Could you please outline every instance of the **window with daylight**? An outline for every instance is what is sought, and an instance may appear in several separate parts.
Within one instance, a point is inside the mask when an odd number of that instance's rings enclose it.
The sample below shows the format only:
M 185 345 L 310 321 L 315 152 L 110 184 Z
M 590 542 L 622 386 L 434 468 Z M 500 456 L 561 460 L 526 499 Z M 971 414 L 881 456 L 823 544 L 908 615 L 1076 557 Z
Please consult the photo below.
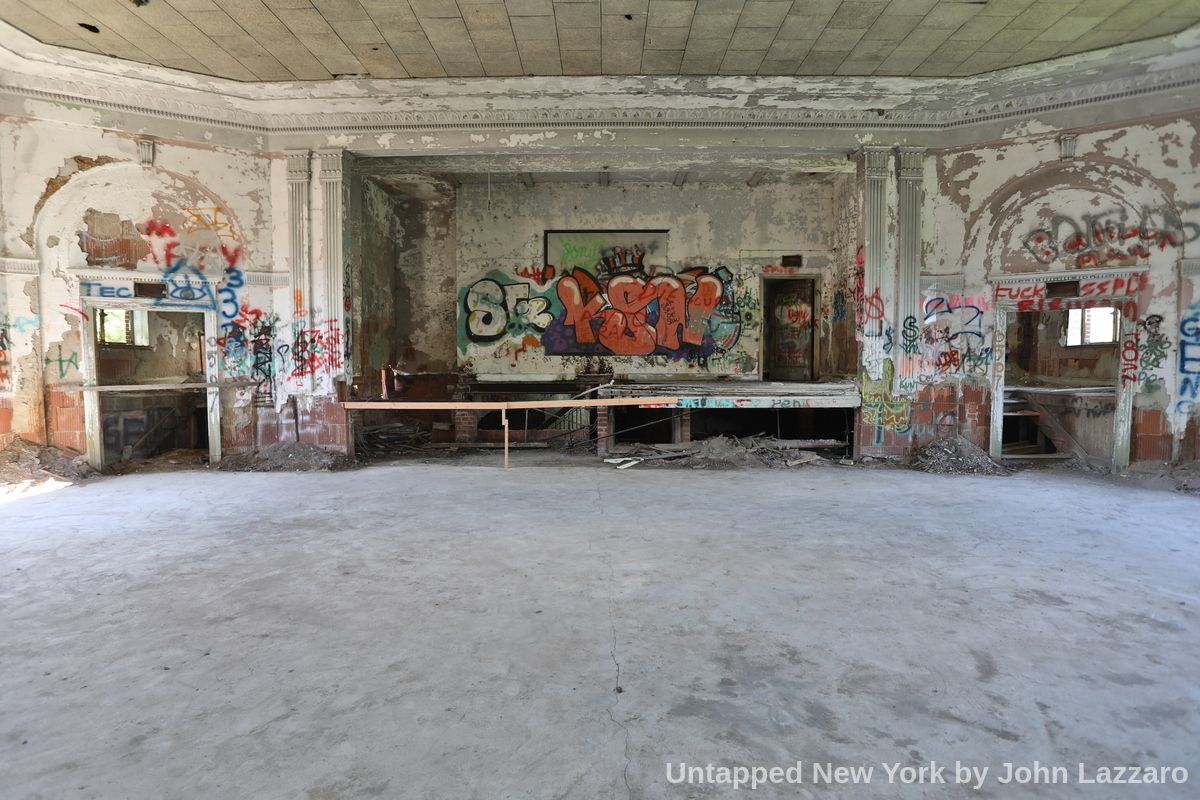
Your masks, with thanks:
M 1090 308 L 1086 309 L 1068 309 L 1066 346 L 1075 346 L 1116 343 L 1117 339 L 1118 309 L 1114 308 Z
M 148 346 L 148 325 L 147 312 L 142 310 L 97 309 L 95 315 L 97 330 L 97 340 L 101 346 Z

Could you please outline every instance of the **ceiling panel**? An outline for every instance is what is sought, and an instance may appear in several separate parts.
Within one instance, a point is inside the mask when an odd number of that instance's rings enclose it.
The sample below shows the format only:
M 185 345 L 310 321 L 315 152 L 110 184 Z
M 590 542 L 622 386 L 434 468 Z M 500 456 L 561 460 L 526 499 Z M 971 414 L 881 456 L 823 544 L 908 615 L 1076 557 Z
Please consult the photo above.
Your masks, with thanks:
M 1200 0 L 783 0 L 355 0 L 0 0 L 0 18 L 45 43 L 242 81 L 318 80 L 341 76 L 384 78 L 587 75 L 964 76 L 1177 32 L 1200 22 Z

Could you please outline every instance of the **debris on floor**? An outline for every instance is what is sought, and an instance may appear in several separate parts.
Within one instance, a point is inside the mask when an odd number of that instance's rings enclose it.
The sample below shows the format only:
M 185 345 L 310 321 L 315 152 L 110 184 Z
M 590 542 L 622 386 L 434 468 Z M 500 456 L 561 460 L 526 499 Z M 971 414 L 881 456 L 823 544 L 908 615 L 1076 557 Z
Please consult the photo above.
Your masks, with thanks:
M 208 464 L 208 451 L 203 449 L 178 448 L 147 458 L 132 459 L 118 462 L 104 468 L 105 474 L 120 475 L 147 472 L 162 472 L 205 468 Z
M 920 448 L 914 456 L 912 467 L 917 470 L 934 474 L 1009 475 L 1009 470 L 991 460 L 987 453 L 972 443 L 961 437 L 945 437 L 933 441 Z
M 627 458 L 636 458 L 646 462 L 645 466 L 673 466 L 694 469 L 728 469 L 762 467 L 777 469 L 793 468 L 808 464 L 829 463 L 828 459 L 818 453 L 800 448 L 801 444 L 811 444 L 811 440 L 782 440 L 760 435 L 745 437 L 720 435 L 684 444 L 654 445 L 639 445 L 632 451 L 623 455 Z M 617 468 L 627 468 L 632 465 L 624 464 Z M 615 459 L 605 459 L 610 463 L 615 463 Z
M 401 421 L 391 423 L 367 426 L 362 429 L 359 435 L 358 450 L 361 455 L 368 459 L 411 453 L 418 451 L 432 440 L 432 432 L 428 423 L 422 423 Z
M 85 479 L 94 475 L 95 471 L 88 463 L 85 455 L 71 456 L 54 447 L 46 447 L 16 437 L 11 443 L 0 451 L 0 484 L 15 484 L 27 481 L 38 482 L 55 478 L 73 482 Z
M 348 466 L 353 463 L 343 454 L 323 449 L 315 445 L 304 443 L 289 442 L 270 445 L 247 452 L 223 457 L 217 466 L 219 470 L 232 471 L 271 472 L 276 471 L 327 471 Z

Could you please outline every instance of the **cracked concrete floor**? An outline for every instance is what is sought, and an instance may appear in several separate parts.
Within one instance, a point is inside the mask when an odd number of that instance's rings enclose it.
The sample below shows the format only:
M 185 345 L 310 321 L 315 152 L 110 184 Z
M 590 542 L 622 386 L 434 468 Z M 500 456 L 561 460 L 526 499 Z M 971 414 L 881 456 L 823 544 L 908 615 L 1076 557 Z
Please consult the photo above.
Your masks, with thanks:
M 313 798 L 1004 797 L 1195 798 L 1200 777 L 1200 530 L 1197 499 L 1071 473 L 1030 472 L 1007 478 L 941 477 L 896 470 L 831 467 L 726 472 L 529 466 L 509 470 L 451 464 L 384 466 L 333 474 L 168 473 L 110 478 L 0 505 L 0 794 L 6 798 Z M 669 786 L 666 763 L 787 766 L 799 759 L 850 765 L 960 761 L 999 769 L 1002 763 L 1184 765 L 1194 774 L 1185 787 L 987 786 L 976 794 L 954 785 L 829 787 L 808 785 L 735 793 L 727 786 Z

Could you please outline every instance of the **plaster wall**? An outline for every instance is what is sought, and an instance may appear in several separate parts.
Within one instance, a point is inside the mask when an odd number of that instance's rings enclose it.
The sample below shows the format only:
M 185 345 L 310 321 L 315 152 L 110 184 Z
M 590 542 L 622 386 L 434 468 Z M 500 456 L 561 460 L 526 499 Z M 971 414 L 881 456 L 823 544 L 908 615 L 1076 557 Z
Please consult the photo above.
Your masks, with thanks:
M 834 200 L 852 176 L 826 175 L 752 186 L 724 183 L 672 185 L 655 183 L 492 185 L 472 183 L 459 188 L 457 207 L 457 366 L 478 375 L 562 379 L 593 373 L 692 377 L 723 376 L 754 378 L 760 373 L 762 321 L 761 281 L 766 277 L 817 277 L 821 294 L 815 310 L 825 369 L 841 364 L 845 357 L 832 348 L 832 327 L 845 319 L 852 253 L 846 253 L 846 217 Z M 548 230 L 601 231 L 668 231 L 645 234 L 648 251 L 640 262 L 603 265 L 587 258 L 580 265 L 547 264 L 544 259 L 544 233 Z M 657 321 L 672 302 L 680 310 L 672 330 Z M 782 255 L 801 255 L 800 268 L 781 266 Z M 612 278 L 626 272 L 622 289 Z M 603 234 L 593 234 L 604 253 Z
M 1117 126 L 1063 132 L 1049 129 L 975 147 L 949 149 L 933 154 L 926 172 L 922 314 L 917 319 L 900 321 L 900 331 L 911 331 L 911 357 L 917 363 L 913 378 L 896 381 L 899 394 L 915 395 L 931 384 L 982 384 L 995 373 L 998 344 L 1016 345 L 994 329 L 997 303 L 1017 313 L 1094 304 L 1119 306 L 1130 325 L 1119 349 L 1118 382 L 1133 391 L 1136 418 L 1151 420 L 1152 432 L 1135 426 L 1134 439 L 1150 436 L 1163 440 L 1155 450 L 1178 456 L 1180 437 L 1194 436 L 1197 397 L 1200 393 L 1200 304 L 1192 264 L 1200 253 L 1200 116 L 1193 113 Z M 1036 277 L 1047 273 L 1060 278 L 1081 277 L 1080 285 L 1063 299 L 1053 298 L 1055 282 Z M 1059 144 L 1063 133 L 1074 135 L 1074 156 L 1064 157 Z

